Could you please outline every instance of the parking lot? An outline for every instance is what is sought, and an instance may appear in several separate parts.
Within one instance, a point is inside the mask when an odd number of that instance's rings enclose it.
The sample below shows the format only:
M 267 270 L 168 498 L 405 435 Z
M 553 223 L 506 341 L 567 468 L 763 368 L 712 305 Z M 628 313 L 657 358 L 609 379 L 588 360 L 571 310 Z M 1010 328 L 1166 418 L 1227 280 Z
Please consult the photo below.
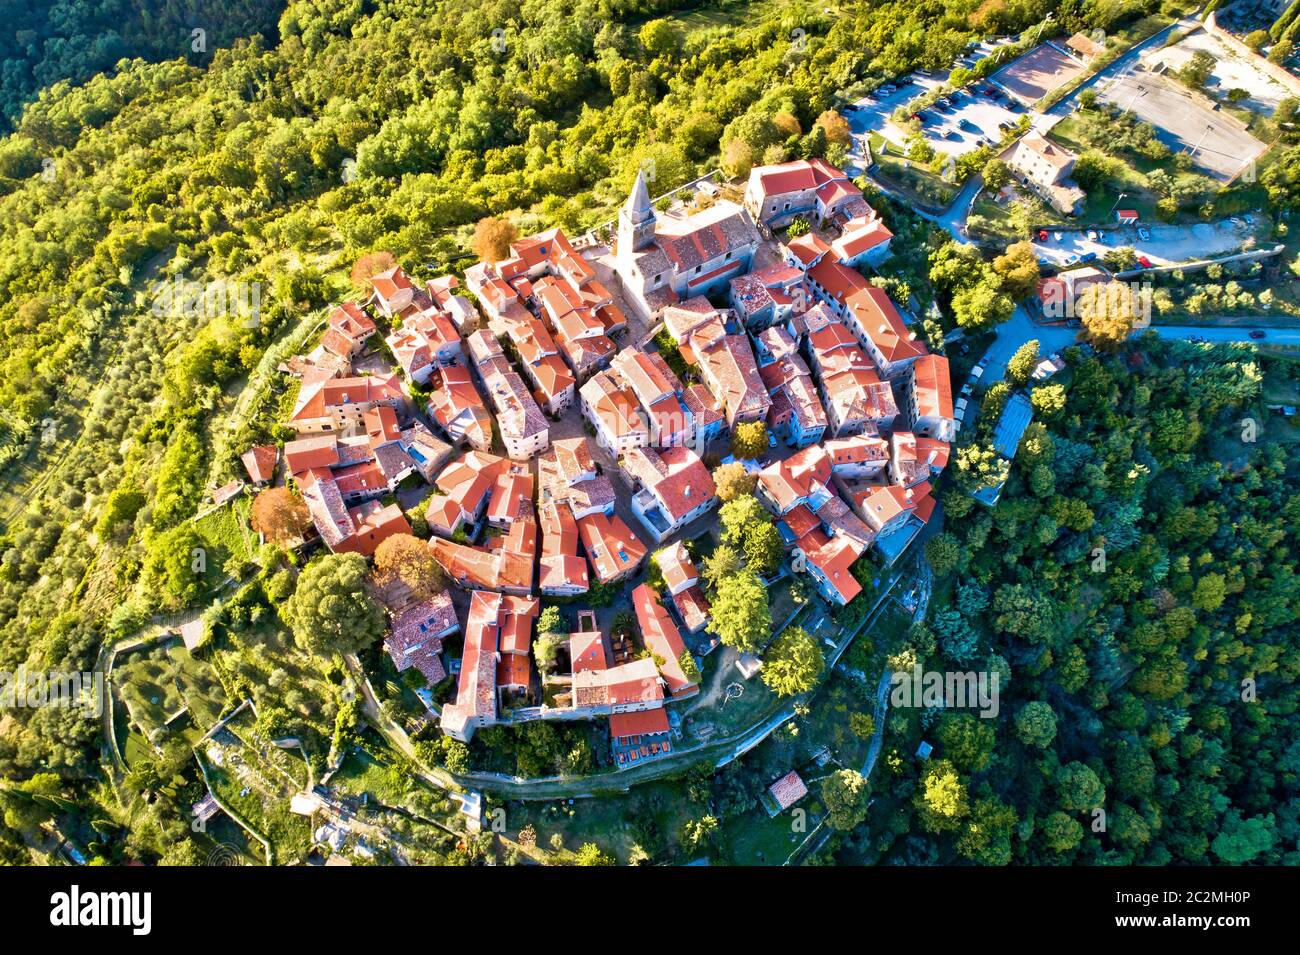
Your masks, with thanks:
M 1229 253 L 1239 248 L 1254 231 L 1253 225 L 1239 219 L 1230 219 L 1215 223 L 1200 223 L 1188 226 L 1152 224 L 1141 227 L 1147 238 L 1143 239 L 1137 228 L 1124 227 L 1097 231 L 1049 231 L 1046 241 L 1035 239 L 1033 243 L 1039 259 L 1056 266 L 1074 265 L 1092 255 L 1099 260 L 1110 250 L 1123 247 L 1132 247 L 1139 256 L 1145 256 L 1152 265 L 1160 266 L 1208 258 Z
M 1230 182 L 1252 165 L 1266 147 L 1232 117 L 1206 109 L 1184 86 L 1158 75 L 1142 71 L 1119 77 L 1099 91 L 1103 101 L 1133 112 L 1138 118 L 1155 126 L 1160 140 L 1176 152 L 1190 152 L 1194 165 L 1208 175 L 1222 182 Z
M 1025 112 L 1004 96 L 994 97 L 978 91 L 992 89 L 986 82 L 978 82 L 950 96 L 950 105 L 933 105 L 920 114 L 924 137 L 937 152 L 956 157 L 973 150 L 979 146 L 982 139 L 995 144 L 1000 141 L 1004 131 L 998 127 L 1003 123 L 1016 124 Z M 859 101 L 858 108 L 848 110 L 845 114 L 854 133 L 861 136 L 875 131 L 897 147 L 906 148 L 907 131 L 890 120 L 890 116 L 898 106 L 908 103 L 941 84 L 937 77 L 916 77 L 916 82 L 886 97 Z

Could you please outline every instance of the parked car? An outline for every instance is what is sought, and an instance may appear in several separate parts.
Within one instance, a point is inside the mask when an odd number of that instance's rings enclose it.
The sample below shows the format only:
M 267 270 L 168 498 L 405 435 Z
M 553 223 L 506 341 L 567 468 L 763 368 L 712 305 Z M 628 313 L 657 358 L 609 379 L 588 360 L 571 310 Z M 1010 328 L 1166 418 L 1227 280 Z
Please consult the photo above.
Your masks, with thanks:
M 1138 236 L 1141 241 L 1149 241 L 1151 237 L 1149 231 L 1143 227 L 1138 227 L 1137 232 Z
M 1065 262 L 1066 265 L 1073 265 L 1078 264 L 1080 260 L 1080 256 L 1076 254 L 1071 254 L 1066 257 Z
M 1084 263 L 1095 261 L 1098 257 L 1097 252 L 1089 252 L 1079 256 L 1079 262 Z
M 1054 234 L 1055 241 L 1060 242 L 1063 240 L 1063 235 L 1060 231 L 1056 231 Z
M 1087 230 L 1087 236 L 1088 240 L 1092 241 L 1096 241 L 1097 237 L 1097 232 L 1094 230 Z
M 1248 336 L 1252 339 L 1263 339 L 1267 336 L 1263 329 L 1251 329 Z
M 980 128 L 967 118 L 963 117 L 959 120 L 958 125 L 963 129 L 974 131 L 978 131 Z
M 1140 267 L 1145 269 L 1154 267 L 1151 261 L 1146 255 L 1142 255 L 1137 258 L 1137 261 Z
M 924 77 L 928 77 L 932 76 L 932 72 L 927 69 L 919 68 L 915 70 L 916 74 Z
M 1038 232 L 1038 241 L 1043 242 L 1048 241 L 1049 235 L 1048 231 L 1044 229 L 1040 229 Z
M 768 434 L 768 444 L 769 448 L 777 448 L 777 439 L 775 434 Z

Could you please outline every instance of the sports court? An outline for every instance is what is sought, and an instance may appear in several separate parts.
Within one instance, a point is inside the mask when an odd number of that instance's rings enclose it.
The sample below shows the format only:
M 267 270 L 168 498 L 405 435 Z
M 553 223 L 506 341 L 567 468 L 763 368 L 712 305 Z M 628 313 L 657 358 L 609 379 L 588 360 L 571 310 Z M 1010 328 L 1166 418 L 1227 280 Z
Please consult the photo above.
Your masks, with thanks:
M 1154 73 L 1140 72 L 1123 76 L 1103 90 L 1100 98 L 1155 126 L 1159 139 L 1176 152 L 1190 152 L 1193 165 L 1220 182 L 1231 182 L 1251 166 L 1267 147 L 1250 134 L 1239 121 L 1229 115 L 1208 109 L 1182 85 Z
M 1084 72 L 1085 66 L 1077 60 L 1072 58 L 1050 43 L 1043 43 L 992 75 L 990 81 L 1026 106 L 1031 105 L 1052 91 L 1073 80 Z

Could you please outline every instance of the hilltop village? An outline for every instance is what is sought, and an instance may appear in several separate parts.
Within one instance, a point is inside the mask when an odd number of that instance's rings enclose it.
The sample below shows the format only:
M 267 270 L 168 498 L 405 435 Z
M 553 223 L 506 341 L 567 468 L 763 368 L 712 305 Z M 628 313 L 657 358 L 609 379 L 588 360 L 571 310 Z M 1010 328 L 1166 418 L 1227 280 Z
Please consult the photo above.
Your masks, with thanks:
M 613 244 L 580 249 L 558 228 L 512 241 L 506 257 L 419 286 L 396 264 L 370 277 L 370 298 L 337 304 L 317 345 L 284 366 L 301 381 L 284 445 L 251 447 L 243 458 L 254 485 L 284 479 L 300 492 L 316 534 L 329 550 L 373 556 L 384 541 L 416 530 L 451 587 L 419 601 L 399 587 L 382 593 L 392 619 L 385 649 L 400 672 L 415 668 L 431 688 L 454 676 L 455 689 L 435 712 L 444 734 L 465 742 L 484 727 L 514 722 L 608 718 L 612 757 L 622 766 L 673 752 L 674 704 L 700 692 L 700 661 L 718 646 L 718 618 L 702 584 L 700 560 L 720 522 L 719 505 L 740 487 L 766 510 L 784 553 L 762 576 L 803 575 L 828 607 L 846 607 L 863 589 L 853 567 L 870 549 L 887 568 L 925 528 L 936 506 L 932 484 L 945 468 L 957 428 L 947 358 L 929 352 L 899 308 L 868 276 L 890 253 L 891 233 L 846 174 L 819 158 L 753 168 L 742 195 L 657 211 L 642 173 L 619 211 Z M 571 613 L 559 635 L 538 632 L 545 605 Z M 635 627 L 594 608 L 629 602 Z M 771 237 L 797 219 L 812 226 L 783 242 Z M 459 634 L 460 659 L 447 659 L 443 642 Z M 760 648 L 744 657 L 750 676 L 762 666 Z

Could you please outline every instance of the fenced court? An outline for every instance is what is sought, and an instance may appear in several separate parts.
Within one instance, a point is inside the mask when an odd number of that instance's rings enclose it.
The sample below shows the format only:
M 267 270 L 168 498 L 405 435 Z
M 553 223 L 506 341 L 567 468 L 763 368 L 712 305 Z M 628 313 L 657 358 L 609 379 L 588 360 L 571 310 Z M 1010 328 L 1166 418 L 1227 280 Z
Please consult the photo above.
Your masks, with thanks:
M 1079 77 L 1086 69 L 1080 61 L 1072 58 L 1050 43 L 1043 43 L 989 77 L 989 81 L 1026 106 L 1031 105 L 1053 91 Z

